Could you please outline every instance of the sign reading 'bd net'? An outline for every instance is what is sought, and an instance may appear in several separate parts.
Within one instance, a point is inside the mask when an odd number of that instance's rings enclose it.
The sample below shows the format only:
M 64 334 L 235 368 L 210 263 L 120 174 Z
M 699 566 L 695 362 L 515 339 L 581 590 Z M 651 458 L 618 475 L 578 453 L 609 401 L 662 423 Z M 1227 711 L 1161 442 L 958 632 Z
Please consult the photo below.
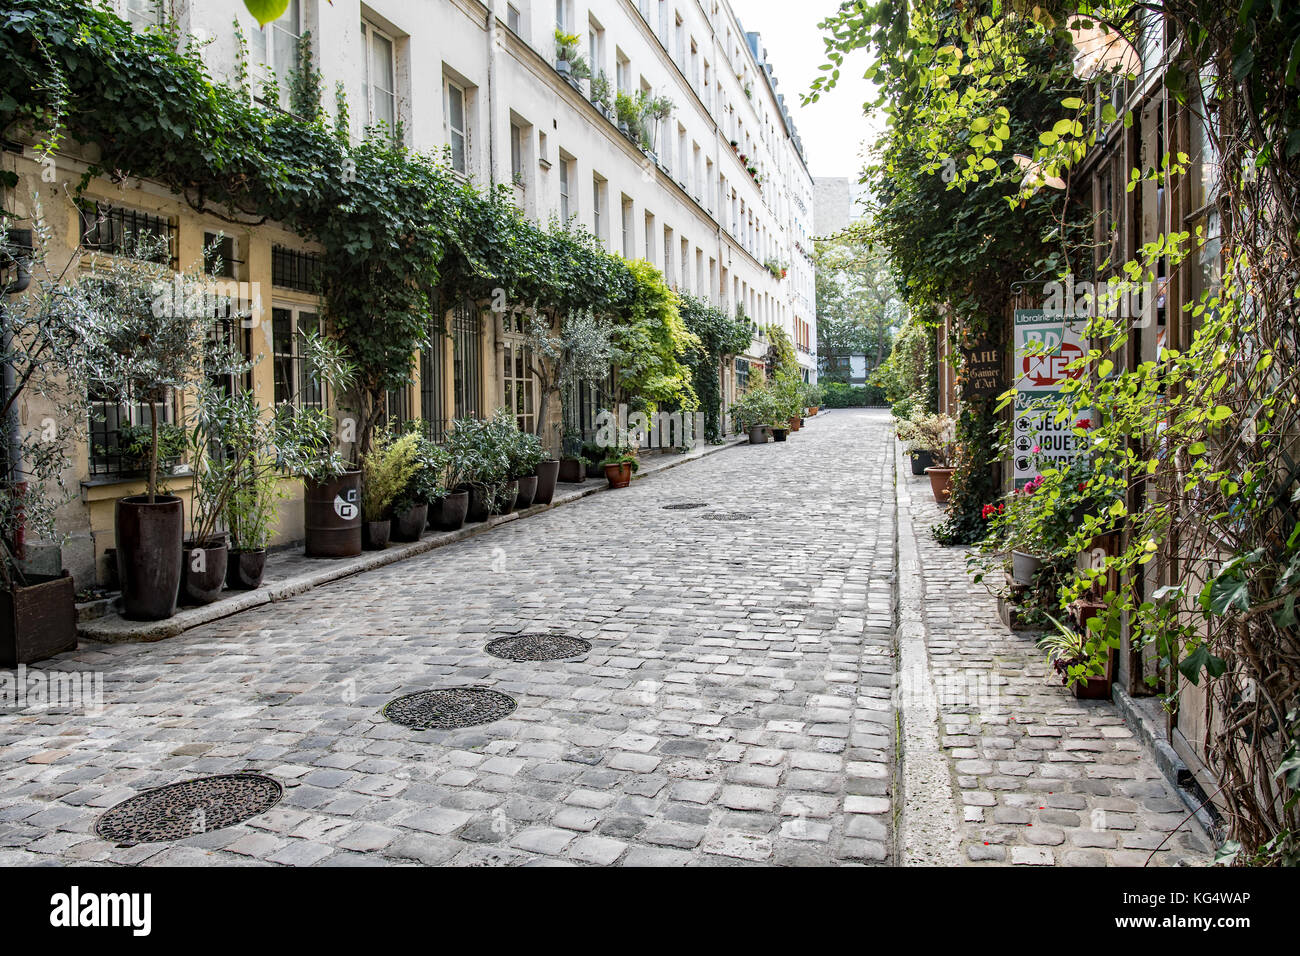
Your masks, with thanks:
M 1071 363 L 1085 354 L 1083 334 L 1087 317 L 1077 318 L 1039 309 L 1018 309 L 1014 314 L 1016 394 L 1013 439 L 1013 474 L 1015 487 L 1019 488 L 1038 475 L 1042 463 L 1053 462 L 1059 467 L 1068 467 L 1084 444 L 1073 433 L 1075 421 L 1090 414 L 1083 412 L 1058 423 L 1054 421 L 1060 389 L 1066 380 L 1080 376 L 1081 370 L 1066 371 Z

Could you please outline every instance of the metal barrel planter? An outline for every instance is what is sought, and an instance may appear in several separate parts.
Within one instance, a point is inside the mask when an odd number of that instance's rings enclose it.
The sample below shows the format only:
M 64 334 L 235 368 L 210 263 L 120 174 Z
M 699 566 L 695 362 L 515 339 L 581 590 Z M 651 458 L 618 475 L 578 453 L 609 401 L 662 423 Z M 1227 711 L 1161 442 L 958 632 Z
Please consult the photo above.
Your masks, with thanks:
M 358 556 L 362 551 L 362 525 L 360 503 L 361 472 L 355 469 L 325 482 L 305 481 L 305 551 L 307 556 L 333 558 Z

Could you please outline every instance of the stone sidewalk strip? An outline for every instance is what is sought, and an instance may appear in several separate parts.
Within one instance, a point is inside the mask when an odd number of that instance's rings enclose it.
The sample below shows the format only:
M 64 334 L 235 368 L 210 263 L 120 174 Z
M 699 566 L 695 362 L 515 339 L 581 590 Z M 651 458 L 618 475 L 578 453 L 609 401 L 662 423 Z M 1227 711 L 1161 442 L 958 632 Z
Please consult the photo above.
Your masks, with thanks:
M 737 447 L 569 507 L 554 508 L 425 553 L 196 627 L 160 643 L 92 645 L 48 663 L 49 668 L 98 671 L 104 678 L 104 708 L 97 713 L 0 712 L 0 863 L 63 863 L 249 865 L 801 865 L 894 863 L 893 600 L 895 553 L 892 441 L 884 412 L 837 410 L 781 443 Z M 171 843 L 113 846 L 93 834 L 102 811 L 142 790 L 197 776 L 249 770 L 268 774 L 286 787 L 278 806 L 241 824 Z M 494 723 L 458 730 L 415 731 L 386 721 L 378 711 L 392 698 L 418 690 L 472 685 L 492 688 L 516 699 L 517 709 Z M 512 662 L 489 656 L 483 646 L 495 636 L 542 631 L 588 639 L 593 649 L 578 661 Z M 664 511 L 670 503 L 705 501 L 696 511 Z
M 1210 844 L 1110 701 L 1079 701 L 1054 675 L 1031 635 L 1011 632 L 998 619 L 995 599 L 966 573 L 966 549 L 939 546 L 928 530 L 944 518 L 930 491 L 928 479 L 898 472 L 911 504 L 914 542 L 919 558 L 925 640 L 937 706 L 941 744 L 949 765 L 952 793 L 963 812 L 958 834 L 962 856 L 969 862 L 1018 865 L 1131 866 L 1155 865 L 1204 865 L 1209 862 Z

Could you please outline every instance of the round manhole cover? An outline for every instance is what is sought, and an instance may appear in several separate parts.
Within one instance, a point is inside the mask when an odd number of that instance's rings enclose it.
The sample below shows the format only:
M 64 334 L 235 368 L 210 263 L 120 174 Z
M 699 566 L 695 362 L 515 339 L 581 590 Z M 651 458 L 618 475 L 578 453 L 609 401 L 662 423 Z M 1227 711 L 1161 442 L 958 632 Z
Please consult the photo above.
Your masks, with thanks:
M 516 709 L 516 701 L 508 695 L 485 688 L 473 687 L 460 687 L 416 692 L 391 700 L 381 711 L 389 721 L 419 730 L 464 728 L 488 723 L 506 717 Z
M 234 825 L 259 815 L 276 805 L 283 794 L 282 785 L 270 777 L 253 773 L 238 773 L 193 779 L 142 792 L 112 807 L 97 822 L 96 831 L 104 840 L 127 845 L 178 840 Z
M 693 510 L 708 507 L 704 502 L 683 502 L 681 503 L 676 503 L 663 506 L 663 510 L 678 511 Z
M 742 512 L 712 512 L 701 516 L 702 520 L 725 521 L 743 521 L 752 520 L 753 516 L 751 514 Z
M 514 661 L 553 661 L 581 656 L 589 652 L 592 645 L 588 641 L 563 635 L 543 633 L 528 633 L 495 639 L 486 645 L 486 651 L 493 656 Z

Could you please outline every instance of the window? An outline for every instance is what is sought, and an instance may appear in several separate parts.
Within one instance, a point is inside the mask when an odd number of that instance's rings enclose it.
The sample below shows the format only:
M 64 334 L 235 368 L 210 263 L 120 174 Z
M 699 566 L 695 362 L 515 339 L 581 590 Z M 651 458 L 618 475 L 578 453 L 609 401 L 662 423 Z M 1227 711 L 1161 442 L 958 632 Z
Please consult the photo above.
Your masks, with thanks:
M 220 233 L 204 232 L 204 272 L 209 275 L 221 278 L 235 278 L 235 264 L 242 261 L 236 258 L 236 248 L 234 238 Z
M 630 93 L 632 86 L 630 59 L 620 50 L 616 50 L 616 81 L 618 92 Z
M 279 246 L 272 246 L 272 285 L 301 292 L 312 293 L 319 293 L 320 260 L 318 255 L 298 251 Z
M 634 203 L 628 196 L 622 195 L 622 231 L 623 253 L 624 257 L 631 259 L 635 258 L 634 213 Z
M 124 0 L 123 7 L 124 16 L 132 25 L 133 29 L 140 31 L 160 25 L 161 21 L 161 5 L 160 0 Z
M 571 158 L 562 152 L 559 159 L 559 182 L 560 216 L 563 221 L 567 221 L 575 212 L 570 195 L 570 174 Z
M 466 116 L 466 99 L 465 90 L 449 79 L 446 84 L 446 108 L 445 112 L 448 140 L 451 153 L 451 162 L 453 170 L 463 175 L 468 175 L 468 140 Z
M 305 353 L 305 340 L 308 334 L 320 334 L 321 325 L 318 315 L 309 309 L 286 306 L 274 306 L 272 310 L 272 349 L 275 403 L 279 406 L 291 404 L 299 408 L 324 408 L 326 399 L 324 384 L 312 369 Z
M 145 251 L 159 261 L 175 261 L 176 228 L 168 219 L 108 203 L 84 201 L 78 205 L 80 244 L 84 248 L 111 255 L 131 256 Z
M 301 31 L 300 0 L 290 0 L 289 6 L 278 19 L 260 29 L 253 29 L 250 38 L 250 53 L 255 76 L 264 83 L 274 80 L 278 87 L 278 105 L 283 109 L 287 109 L 289 102 L 289 76 L 299 68 L 299 44 Z M 131 0 L 138 3 L 142 0 Z
M 748 360 L 738 357 L 735 361 L 735 391 L 737 395 L 743 394 L 749 388 L 749 378 L 750 366 Z
M 454 309 L 452 321 L 454 414 L 457 419 L 480 417 L 482 370 L 482 322 L 478 311 L 472 300 L 461 303 Z
M 593 175 L 593 233 L 598 239 L 604 240 L 604 226 L 603 222 L 604 206 L 603 195 L 605 188 L 605 180 L 598 175 Z
M 512 122 L 510 128 L 510 153 L 512 178 L 516 184 L 523 185 L 523 130 L 516 124 Z
M 442 320 L 430 321 L 428 345 L 420 352 L 420 406 L 421 418 L 425 424 L 427 437 L 435 441 L 444 440 L 449 422 L 446 415 L 444 385 L 445 378 L 446 334 Z
M 644 237 L 645 241 L 644 256 L 645 260 L 649 262 L 653 262 L 655 253 L 655 216 L 651 213 L 646 211 L 644 222 Z
M 364 73 L 363 95 L 368 105 L 368 125 L 375 126 L 382 123 L 393 129 L 398 119 L 395 86 L 394 44 L 393 39 L 363 19 L 361 26 L 363 49 Z
M 507 15 L 506 19 L 507 27 L 517 34 L 522 33 L 522 29 L 521 16 L 519 10 L 512 4 L 507 4 Z
M 503 370 L 504 406 L 514 414 L 518 428 L 524 432 L 535 433 L 537 400 L 537 385 L 532 372 L 532 355 L 526 334 L 529 318 L 524 312 L 512 312 L 503 316 L 504 333 L 503 338 Z
M 589 55 L 589 63 L 592 75 L 597 77 L 605 68 L 605 31 L 595 19 L 590 19 L 588 33 Z

